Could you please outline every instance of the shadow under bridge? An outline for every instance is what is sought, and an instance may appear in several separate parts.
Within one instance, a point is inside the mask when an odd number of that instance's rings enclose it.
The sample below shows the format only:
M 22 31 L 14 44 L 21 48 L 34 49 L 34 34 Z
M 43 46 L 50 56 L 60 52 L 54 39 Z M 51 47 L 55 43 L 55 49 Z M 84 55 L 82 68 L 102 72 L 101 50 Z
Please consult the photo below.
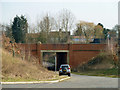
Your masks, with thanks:
M 54 60 L 53 59 L 54 63 L 51 63 L 55 65 L 54 66 L 53 70 L 57 70 L 58 71 L 60 67 L 61 64 L 69 64 L 69 51 L 67 50 L 41 50 L 41 55 L 42 53 L 41 58 L 42 66 L 44 62 L 43 57 L 43 53 L 55 53 Z M 52 68 L 52 66 L 48 65 L 47 67 L 51 68 L 50 67 Z M 50 62 L 51 61 L 47 62 L 50 63 Z

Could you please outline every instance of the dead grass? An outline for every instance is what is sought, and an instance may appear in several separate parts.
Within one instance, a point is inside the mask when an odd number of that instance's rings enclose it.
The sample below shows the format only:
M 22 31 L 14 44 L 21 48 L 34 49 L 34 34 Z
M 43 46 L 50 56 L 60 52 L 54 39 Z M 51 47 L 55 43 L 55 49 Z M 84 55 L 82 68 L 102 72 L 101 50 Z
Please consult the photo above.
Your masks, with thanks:
M 109 54 L 105 52 L 101 52 L 100 54 L 88 63 L 88 68 L 96 70 L 101 69 L 111 69 L 115 67 L 115 64 L 113 59 L 113 55 L 111 54 Z
M 5 81 L 25 81 L 29 80 L 27 81 L 36 80 L 48 80 L 55 79 L 59 76 L 58 75 L 51 71 L 49 71 L 40 65 L 36 65 L 38 64 L 34 65 L 33 63 L 20 59 L 22 58 L 17 57 L 13 57 L 12 54 L 7 51 L 3 49 L 2 52 L 2 80 Z

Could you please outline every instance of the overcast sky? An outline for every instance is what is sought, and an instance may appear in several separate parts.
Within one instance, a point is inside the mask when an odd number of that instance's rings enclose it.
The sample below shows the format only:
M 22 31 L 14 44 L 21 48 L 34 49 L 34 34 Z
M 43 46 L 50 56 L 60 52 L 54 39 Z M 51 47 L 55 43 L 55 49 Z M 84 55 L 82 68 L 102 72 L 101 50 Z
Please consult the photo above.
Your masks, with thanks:
M 29 24 L 36 24 L 36 22 L 39 18 L 43 17 L 46 13 L 50 13 L 51 16 L 56 17 L 59 12 L 64 8 L 69 10 L 73 13 L 76 18 L 76 22 L 81 21 L 79 20 L 90 22 L 92 22 L 96 24 L 98 23 L 102 23 L 104 26 L 105 27 L 110 29 L 115 26 L 118 22 L 118 1 L 120 0 L 20 0 L 22 1 L 18 0 L 1 0 L 0 5 L 1 17 L 2 21 L 0 21 L 2 23 L 7 24 L 11 23 L 9 22 L 14 20 L 13 19 L 16 15 L 20 15 L 22 14 L 26 16 Z

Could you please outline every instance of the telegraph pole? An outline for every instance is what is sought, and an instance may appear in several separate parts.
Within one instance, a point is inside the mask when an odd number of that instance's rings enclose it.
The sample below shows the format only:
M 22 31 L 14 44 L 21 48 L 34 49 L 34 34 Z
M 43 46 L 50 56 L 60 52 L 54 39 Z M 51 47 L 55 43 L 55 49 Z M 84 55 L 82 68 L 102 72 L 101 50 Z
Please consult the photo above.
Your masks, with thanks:
M 120 0 L 118 3 L 118 76 L 120 76 Z
M 120 24 L 118 27 L 118 52 L 119 62 L 120 60 Z
M 55 55 L 55 73 L 57 70 L 57 65 L 56 54 Z

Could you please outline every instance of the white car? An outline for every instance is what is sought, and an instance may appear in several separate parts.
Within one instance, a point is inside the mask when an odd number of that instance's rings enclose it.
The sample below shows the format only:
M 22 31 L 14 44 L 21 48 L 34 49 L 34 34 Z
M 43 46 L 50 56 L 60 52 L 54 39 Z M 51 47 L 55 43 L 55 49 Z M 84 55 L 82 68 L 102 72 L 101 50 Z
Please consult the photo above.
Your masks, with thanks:
M 62 75 L 66 75 L 71 76 L 71 70 L 69 65 L 67 64 L 62 64 L 60 67 L 59 72 L 59 76 Z

